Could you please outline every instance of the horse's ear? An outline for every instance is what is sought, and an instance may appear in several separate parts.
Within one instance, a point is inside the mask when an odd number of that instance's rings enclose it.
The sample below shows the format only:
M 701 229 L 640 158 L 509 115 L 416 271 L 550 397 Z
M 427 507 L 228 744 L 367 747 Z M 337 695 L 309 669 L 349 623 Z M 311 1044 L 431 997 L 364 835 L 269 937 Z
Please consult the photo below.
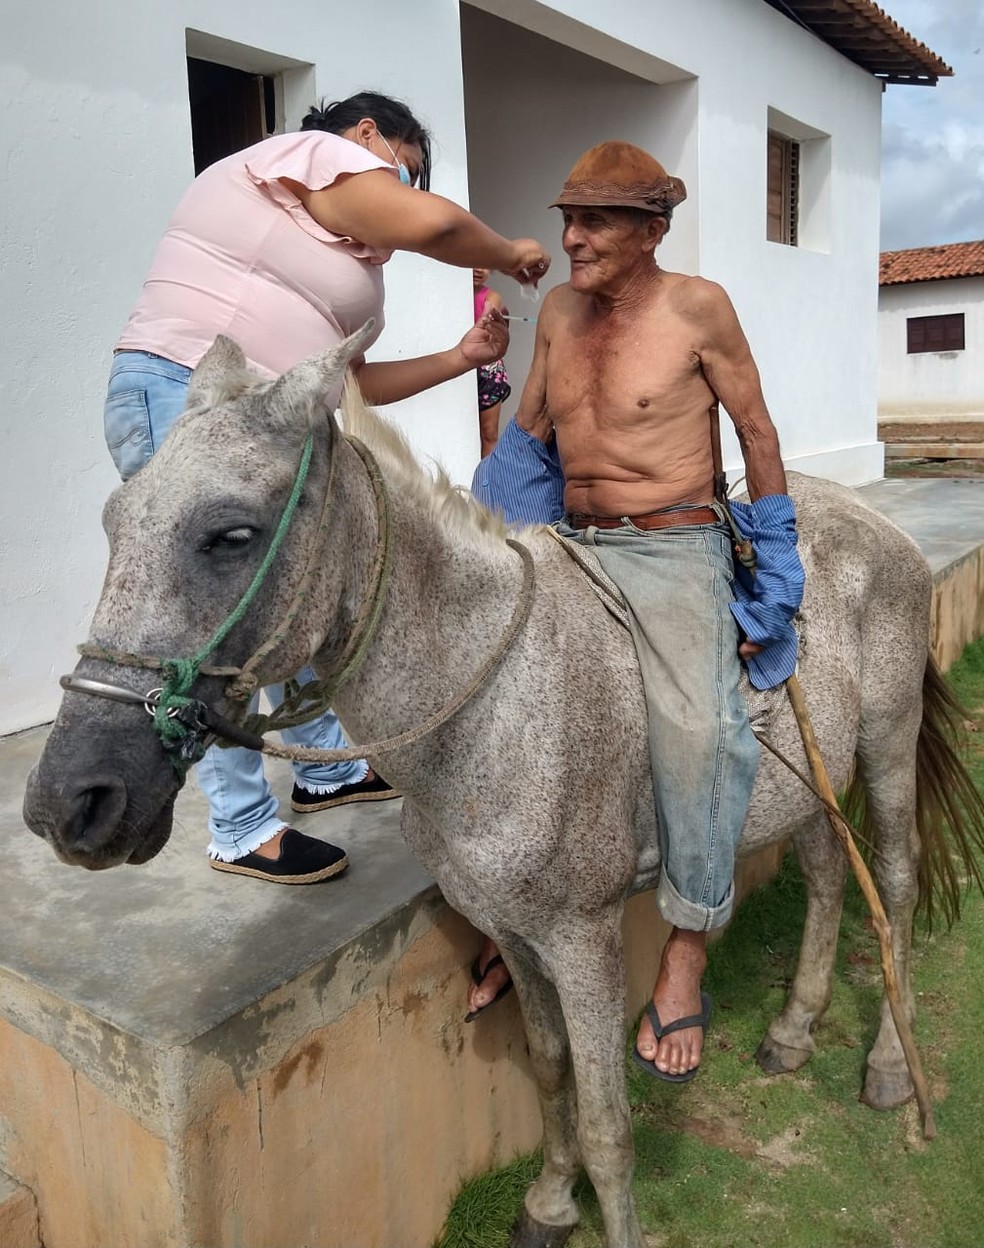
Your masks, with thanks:
M 187 406 L 194 404 L 208 406 L 217 387 L 226 382 L 231 375 L 242 375 L 247 367 L 245 356 L 237 343 L 226 335 L 218 335 L 195 369 L 188 384 Z
M 267 411 L 286 425 L 311 424 L 323 417 L 331 399 L 332 407 L 336 406 L 345 371 L 352 359 L 361 354 L 362 349 L 372 336 L 376 322 L 371 317 L 362 327 L 336 345 L 300 363 L 279 378 L 272 387 L 267 398 Z

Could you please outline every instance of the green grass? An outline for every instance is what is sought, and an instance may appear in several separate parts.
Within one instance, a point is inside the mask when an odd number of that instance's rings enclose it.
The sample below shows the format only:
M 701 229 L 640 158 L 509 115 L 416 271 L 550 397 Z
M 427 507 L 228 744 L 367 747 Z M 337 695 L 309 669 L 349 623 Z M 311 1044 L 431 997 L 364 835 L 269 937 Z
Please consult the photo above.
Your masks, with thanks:
M 637 1159 L 634 1186 L 639 1216 L 652 1248 L 975 1248 L 984 1242 L 984 997 L 984 900 L 977 892 L 964 899 L 961 921 L 951 930 L 916 931 L 914 977 L 920 1010 L 914 1033 L 934 1103 L 937 1138 L 924 1143 L 914 1102 L 895 1112 L 877 1113 L 858 1103 L 865 1054 L 877 1031 L 881 984 L 878 948 L 859 889 L 851 878 L 842 921 L 832 1004 L 815 1032 L 818 1052 L 800 1072 L 772 1079 L 762 1075 L 753 1057 L 770 1018 L 780 1009 L 794 969 L 805 905 L 805 889 L 792 856 L 775 881 L 745 901 L 725 936 L 712 946 L 705 983 L 716 1004 L 698 1080 L 683 1088 L 665 1087 L 626 1064 Z M 453 1206 L 438 1248 L 503 1248 L 540 1160 L 535 1154 L 466 1185 Z M 949 675 L 954 689 L 974 716 L 984 715 L 984 640 L 969 647 Z M 598 1207 L 590 1184 L 582 1180 L 577 1192 L 582 1218 L 570 1248 L 602 1248 L 604 1241 Z M 965 758 L 979 788 L 984 786 L 984 744 L 972 733 Z

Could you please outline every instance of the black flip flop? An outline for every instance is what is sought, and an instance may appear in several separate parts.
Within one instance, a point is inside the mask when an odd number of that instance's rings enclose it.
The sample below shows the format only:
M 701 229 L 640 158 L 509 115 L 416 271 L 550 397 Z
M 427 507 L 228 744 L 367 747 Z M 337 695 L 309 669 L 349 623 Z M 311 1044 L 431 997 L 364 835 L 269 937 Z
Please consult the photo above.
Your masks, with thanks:
M 662 1024 L 655 1006 L 651 1000 L 647 1004 L 645 1012 L 651 1023 L 657 1042 L 670 1033 L 699 1026 L 705 1035 L 710 1019 L 712 1007 L 711 997 L 702 992 L 701 999 L 702 1014 L 698 1015 L 686 1016 L 665 1025 Z M 681 1074 L 674 1074 L 660 1070 L 652 1060 L 644 1058 L 634 1046 L 632 1056 L 635 1063 L 651 1076 L 670 1083 L 680 1084 L 692 1081 L 698 1073 L 699 1065 Z
M 480 969 L 480 957 L 476 957 L 471 969 L 472 978 L 475 984 L 479 985 L 484 981 L 490 970 L 499 965 L 505 965 L 501 955 L 497 954 L 490 959 L 483 970 Z M 477 1010 L 471 1011 L 466 1015 L 464 1021 L 469 1024 L 494 1005 L 514 987 L 511 976 L 508 981 L 500 987 L 495 996 L 488 1002 Z

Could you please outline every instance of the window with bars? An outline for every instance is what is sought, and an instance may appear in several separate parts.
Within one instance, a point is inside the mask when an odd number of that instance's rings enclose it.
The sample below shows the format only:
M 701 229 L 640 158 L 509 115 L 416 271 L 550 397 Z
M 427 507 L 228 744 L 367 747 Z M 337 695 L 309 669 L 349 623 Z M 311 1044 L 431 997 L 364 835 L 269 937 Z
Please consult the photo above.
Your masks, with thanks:
M 798 229 L 800 186 L 800 143 L 775 131 L 769 129 L 767 155 L 767 240 L 793 246 L 798 246 Z
M 961 351 L 965 349 L 965 330 L 963 313 L 927 316 L 907 318 L 907 354 L 934 352 Z

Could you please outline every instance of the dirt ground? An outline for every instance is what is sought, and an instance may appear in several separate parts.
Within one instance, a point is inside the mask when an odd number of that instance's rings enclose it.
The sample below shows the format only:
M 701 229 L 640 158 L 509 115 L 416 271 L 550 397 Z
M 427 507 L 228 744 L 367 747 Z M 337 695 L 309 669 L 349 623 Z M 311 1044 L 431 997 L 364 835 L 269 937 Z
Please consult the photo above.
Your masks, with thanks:
M 918 447 L 918 442 L 967 442 L 984 443 L 984 422 L 956 420 L 939 422 L 879 422 L 878 437 L 881 442 L 908 443 Z M 914 454 L 912 459 L 895 459 L 886 461 L 886 477 L 957 477 L 984 478 L 984 459 L 926 459 Z

